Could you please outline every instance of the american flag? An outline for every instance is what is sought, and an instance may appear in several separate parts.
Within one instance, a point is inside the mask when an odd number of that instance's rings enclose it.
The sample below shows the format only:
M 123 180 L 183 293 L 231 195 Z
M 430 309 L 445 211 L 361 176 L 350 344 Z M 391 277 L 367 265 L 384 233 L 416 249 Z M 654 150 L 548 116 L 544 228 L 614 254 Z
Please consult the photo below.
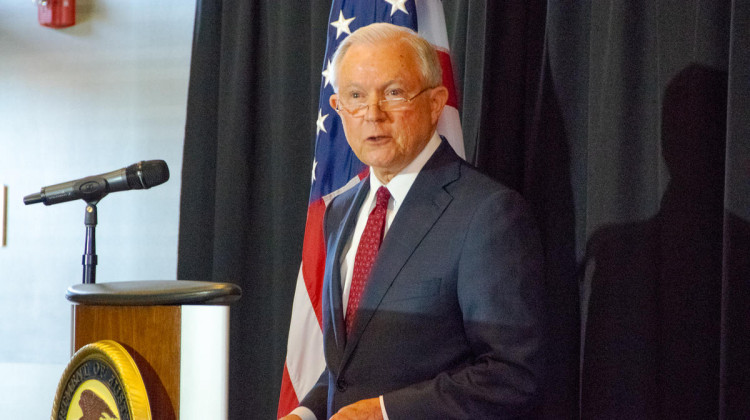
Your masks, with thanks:
M 313 386 L 324 369 L 321 303 L 325 258 L 325 251 L 322 222 L 326 206 L 337 195 L 351 188 L 367 175 L 369 169 L 357 159 L 347 144 L 340 119 L 329 103 L 329 98 L 334 92 L 329 80 L 330 60 L 339 43 L 355 30 L 375 22 L 387 22 L 412 28 L 437 48 L 443 71 L 443 82 L 450 92 L 449 100 L 438 123 L 438 132 L 446 138 L 460 156 L 465 156 L 457 103 L 457 98 L 449 50 L 443 7 L 440 0 L 334 0 L 330 14 L 316 125 L 316 143 L 312 174 L 312 182 L 303 247 L 302 261 L 296 286 L 277 416 L 282 417 L 298 406 L 299 401 Z

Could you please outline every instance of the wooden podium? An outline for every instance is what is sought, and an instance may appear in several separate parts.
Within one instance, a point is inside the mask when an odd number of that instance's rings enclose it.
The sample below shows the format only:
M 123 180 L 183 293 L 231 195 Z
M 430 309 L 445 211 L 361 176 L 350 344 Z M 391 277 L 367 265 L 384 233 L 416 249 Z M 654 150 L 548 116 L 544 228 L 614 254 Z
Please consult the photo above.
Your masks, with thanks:
M 152 418 L 162 420 L 214 419 L 227 418 L 229 325 L 229 304 L 240 298 L 242 292 L 238 286 L 228 283 L 222 283 L 178 280 L 174 281 L 153 281 L 119 282 L 73 285 L 68 290 L 66 296 L 73 304 L 73 353 L 88 344 L 110 339 L 123 346 L 135 362 L 145 385 Z

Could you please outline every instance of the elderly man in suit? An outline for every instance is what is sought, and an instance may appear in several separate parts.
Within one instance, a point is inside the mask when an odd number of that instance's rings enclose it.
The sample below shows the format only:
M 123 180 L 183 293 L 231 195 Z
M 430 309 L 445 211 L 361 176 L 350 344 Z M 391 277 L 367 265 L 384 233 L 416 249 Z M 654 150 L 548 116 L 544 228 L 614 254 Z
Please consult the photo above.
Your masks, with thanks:
M 324 222 L 327 253 L 322 307 L 326 368 L 318 382 L 288 418 L 345 419 L 451 419 L 526 418 L 534 407 L 541 377 L 540 324 L 542 256 L 538 236 L 528 207 L 517 193 L 483 175 L 459 158 L 436 132 L 437 122 L 448 97 L 434 47 L 411 30 L 380 22 L 357 30 L 341 44 L 332 62 L 335 92 L 329 100 L 341 117 L 349 145 L 360 160 L 370 166 L 370 174 L 359 185 L 331 201 Z

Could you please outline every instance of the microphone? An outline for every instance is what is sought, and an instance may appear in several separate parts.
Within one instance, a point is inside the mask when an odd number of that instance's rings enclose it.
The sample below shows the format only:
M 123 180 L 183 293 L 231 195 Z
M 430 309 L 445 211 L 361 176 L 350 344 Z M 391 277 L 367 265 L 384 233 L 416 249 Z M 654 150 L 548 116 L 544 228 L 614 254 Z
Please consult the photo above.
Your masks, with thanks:
M 91 176 L 42 188 L 40 193 L 36 193 L 26 196 L 23 200 L 25 205 L 40 203 L 51 205 L 78 199 L 82 199 L 89 203 L 98 201 L 111 192 L 124 191 L 134 189 L 146 189 L 166 182 L 169 178 L 169 170 L 165 161 L 161 160 L 151 160 L 136 163 L 124 168 L 103 174 Z

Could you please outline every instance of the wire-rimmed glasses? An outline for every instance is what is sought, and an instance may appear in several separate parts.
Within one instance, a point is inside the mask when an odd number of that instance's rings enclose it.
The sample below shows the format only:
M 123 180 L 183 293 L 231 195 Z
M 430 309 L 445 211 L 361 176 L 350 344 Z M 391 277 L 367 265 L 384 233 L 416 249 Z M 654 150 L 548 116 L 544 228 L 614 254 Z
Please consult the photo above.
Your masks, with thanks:
M 336 108 L 336 111 L 345 110 L 352 116 L 357 118 L 362 117 L 366 114 L 369 108 L 370 104 L 366 96 L 358 92 L 350 92 L 344 95 L 339 95 Z M 423 93 L 432 88 L 425 88 L 416 94 L 408 98 L 402 93 L 397 90 L 392 94 L 388 94 L 386 98 L 382 99 L 377 102 L 380 110 L 384 112 L 402 111 L 410 108 L 413 100 Z

